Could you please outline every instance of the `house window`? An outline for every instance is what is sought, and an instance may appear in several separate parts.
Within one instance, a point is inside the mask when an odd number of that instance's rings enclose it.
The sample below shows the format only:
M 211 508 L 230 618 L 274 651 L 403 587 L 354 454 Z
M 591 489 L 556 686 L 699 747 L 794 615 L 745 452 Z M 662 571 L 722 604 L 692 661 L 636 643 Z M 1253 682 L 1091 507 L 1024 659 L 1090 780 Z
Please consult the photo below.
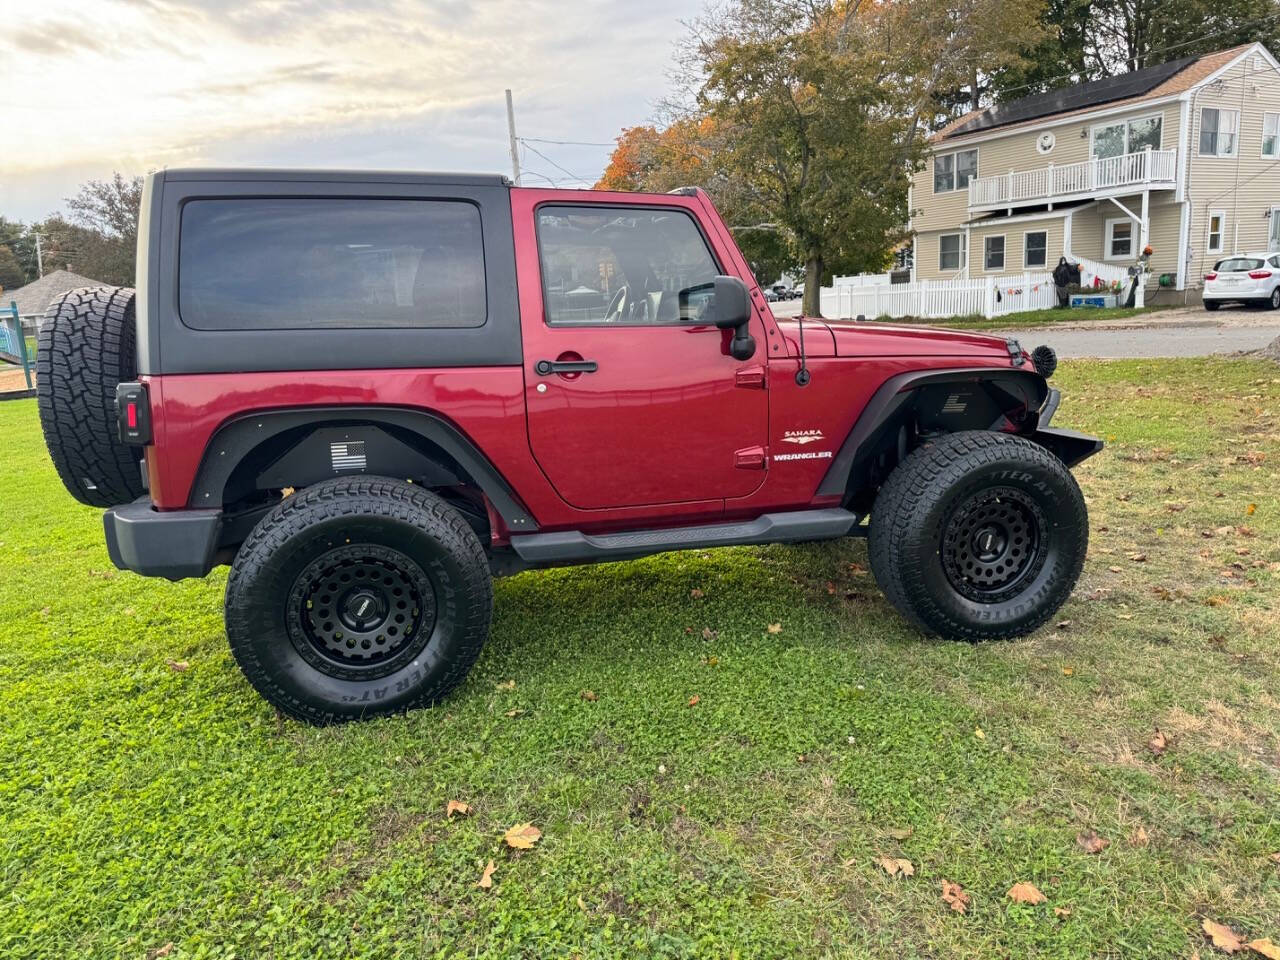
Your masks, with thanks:
M 1092 130 L 1092 157 L 1099 159 L 1140 152 L 1148 147 L 1154 150 L 1160 149 L 1162 134 L 1162 116 L 1156 115 L 1132 120 L 1097 125 Z
M 940 193 L 967 188 L 969 182 L 977 177 L 978 153 L 977 148 L 956 153 L 934 156 L 934 193 Z
M 984 238 L 984 269 L 988 271 L 1004 270 L 1005 260 L 1005 235 L 993 235 Z
M 965 265 L 965 235 L 961 233 L 945 234 L 939 237 L 939 270 L 944 271 L 954 271 L 962 269 Z
M 1262 158 L 1280 158 L 1280 113 L 1264 113 L 1262 139 Z
M 1024 268 L 1039 267 L 1045 267 L 1047 263 L 1047 231 L 1035 231 L 1024 234 Z
M 1221 253 L 1223 249 L 1223 242 L 1225 218 L 1225 212 L 1221 210 L 1211 210 L 1209 213 L 1207 235 L 1207 253 Z
M 1133 221 L 1127 218 L 1118 218 L 1106 220 L 1105 259 L 1129 259 L 1133 254 Z
M 1237 148 L 1239 121 L 1239 111 L 1207 107 L 1202 109 L 1199 143 L 1199 154 L 1206 156 L 1234 156 Z

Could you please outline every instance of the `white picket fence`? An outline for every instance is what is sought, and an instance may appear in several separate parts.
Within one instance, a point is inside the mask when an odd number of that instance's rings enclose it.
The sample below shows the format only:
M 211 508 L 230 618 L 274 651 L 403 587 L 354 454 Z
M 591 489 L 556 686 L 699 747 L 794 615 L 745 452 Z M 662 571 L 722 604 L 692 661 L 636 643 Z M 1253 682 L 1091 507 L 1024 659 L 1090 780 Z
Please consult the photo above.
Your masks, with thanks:
M 823 316 L 829 318 L 879 317 L 935 319 L 958 316 L 980 315 L 990 317 L 1054 306 L 1055 300 L 1052 276 L 1046 272 L 1028 272 L 994 277 L 933 281 L 927 280 L 904 284 L 882 284 L 858 285 L 836 283 L 820 291 L 820 305 Z

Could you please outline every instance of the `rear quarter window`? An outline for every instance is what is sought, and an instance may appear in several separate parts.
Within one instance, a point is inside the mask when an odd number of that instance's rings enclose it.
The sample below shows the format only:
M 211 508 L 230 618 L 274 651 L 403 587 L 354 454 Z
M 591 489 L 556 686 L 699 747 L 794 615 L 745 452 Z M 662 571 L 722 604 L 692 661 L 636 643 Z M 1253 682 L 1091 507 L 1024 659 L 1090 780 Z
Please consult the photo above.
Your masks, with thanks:
M 279 198 L 190 199 L 182 207 L 179 240 L 178 301 L 182 324 L 199 330 L 241 330 L 406 327 L 477 327 L 486 323 L 487 309 L 480 209 L 471 202 L 450 200 Z

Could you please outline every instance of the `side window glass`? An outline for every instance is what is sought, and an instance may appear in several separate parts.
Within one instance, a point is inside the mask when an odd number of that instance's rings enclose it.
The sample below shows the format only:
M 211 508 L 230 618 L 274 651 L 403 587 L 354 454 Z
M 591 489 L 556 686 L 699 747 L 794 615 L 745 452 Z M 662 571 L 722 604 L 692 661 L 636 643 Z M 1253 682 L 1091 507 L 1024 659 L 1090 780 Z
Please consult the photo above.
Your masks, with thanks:
M 692 217 L 680 210 L 593 206 L 546 206 L 539 208 L 537 223 L 547 324 L 554 325 L 633 324 L 666 324 L 698 322 L 711 297 L 712 280 L 721 272 Z
M 471 202 L 448 200 L 277 198 L 193 199 L 182 207 L 179 244 L 179 313 L 185 326 L 203 330 L 242 330 L 405 327 L 477 327 L 488 318 L 480 210 Z

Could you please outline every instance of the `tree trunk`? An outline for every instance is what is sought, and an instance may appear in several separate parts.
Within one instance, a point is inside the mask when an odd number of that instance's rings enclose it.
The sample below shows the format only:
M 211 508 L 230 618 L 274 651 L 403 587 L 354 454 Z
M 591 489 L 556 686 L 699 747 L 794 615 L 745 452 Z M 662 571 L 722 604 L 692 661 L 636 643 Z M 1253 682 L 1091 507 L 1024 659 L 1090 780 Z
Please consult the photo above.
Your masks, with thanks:
M 811 248 L 808 253 L 805 271 L 805 286 L 802 304 L 802 312 L 804 316 L 815 317 L 821 317 L 820 298 L 820 292 L 823 273 L 823 262 L 821 254 L 818 250 Z

